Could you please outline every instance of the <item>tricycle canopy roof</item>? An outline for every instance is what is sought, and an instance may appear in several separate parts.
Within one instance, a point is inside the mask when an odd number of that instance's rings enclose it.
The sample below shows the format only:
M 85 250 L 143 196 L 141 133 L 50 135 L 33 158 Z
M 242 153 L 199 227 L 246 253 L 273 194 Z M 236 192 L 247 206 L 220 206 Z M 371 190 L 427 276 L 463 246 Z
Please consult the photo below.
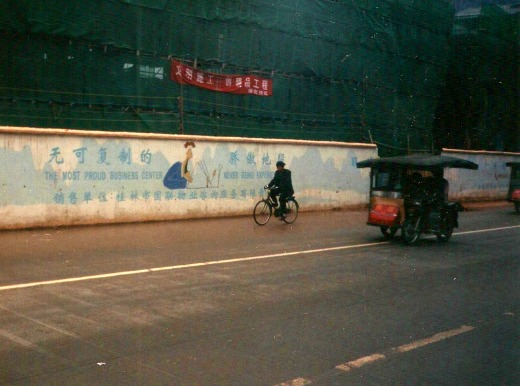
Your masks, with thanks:
M 450 156 L 436 155 L 410 155 L 408 156 L 402 156 L 379 158 L 365 160 L 357 163 L 357 168 L 362 168 L 369 167 L 379 169 L 388 168 L 412 168 L 420 170 L 429 170 L 443 168 L 461 168 L 477 170 L 479 165 L 470 161 Z

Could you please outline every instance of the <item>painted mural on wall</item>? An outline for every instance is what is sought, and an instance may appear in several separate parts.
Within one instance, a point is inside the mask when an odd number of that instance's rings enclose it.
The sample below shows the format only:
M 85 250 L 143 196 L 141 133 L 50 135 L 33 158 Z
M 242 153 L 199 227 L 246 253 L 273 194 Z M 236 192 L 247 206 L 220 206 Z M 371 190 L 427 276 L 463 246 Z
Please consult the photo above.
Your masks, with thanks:
M 102 135 L 75 135 L 71 131 L 0 128 L 0 204 L 0 229 L 71 224 L 135 221 L 242 214 L 250 214 L 254 203 L 265 194 L 263 186 L 273 178 L 276 162 L 281 159 L 292 172 L 295 194 L 303 210 L 332 209 L 368 203 L 369 170 L 356 168 L 356 162 L 377 157 L 377 148 L 368 145 L 330 144 L 290 141 L 217 140 L 206 137 L 144 136 L 117 137 Z M 450 194 L 455 199 L 480 198 L 500 199 L 506 196 L 510 170 L 505 165 L 506 161 L 518 160 L 518 155 L 491 154 L 474 152 L 447 152 L 480 164 L 479 170 L 448 169 L 447 178 L 450 182 Z
M 457 199 L 505 199 L 509 185 L 510 171 L 505 163 L 520 158 L 512 154 L 471 151 L 448 151 L 444 154 L 466 159 L 479 165 L 479 170 L 452 169 L 448 169 L 445 174 L 450 182 L 450 196 Z
M 253 152 L 248 152 L 245 162 L 251 170 L 239 167 L 241 150 L 229 151 L 227 144 L 197 145 L 192 140 L 182 145 L 186 151 L 182 156 L 178 149 L 173 149 L 173 164 L 167 160 L 171 157 L 156 148 L 152 149 L 135 142 L 112 140 L 101 142 L 83 138 L 77 145 L 68 139 L 56 138 L 42 154 L 35 154 L 30 143 L 17 150 L 2 149 L 3 164 L 12 166 L 0 172 L 3 205 L 9 204 L 24 205 L 35 203 L 73 205 L 95 201 L 102 203 L 110 200 L 119 202 L 130 201 L 161 201 L 230 198 L 234 199 L 254 197 L 258 196 L 257 188 L 272 176 L 271 155 L 264 153 L 259 166 Z M 13 181 L 13 169 L 19 171 Z M 285 155 L 279 154 L 276 159 L 283 159 Z M 194 159 L 195 151 L 202 153 Z M 175 142 L 173 148 L 180 146 Z
M 189 166 L 190 161 L 193 157 L 193 153 L 192 149 L 195 147 L 195 143 L 192 141 L 185 143 L 184 147 L 187 149 L 185 158 L 182 162 L 178 161 L 174 163 L 167 173 L 163 181 L 165 187 L 172 189 L 182 189 L 187 187 L 189 183 L 193 182 L 192 172 L 190 171 Z M 209 187 L 208 185 L 205 187 Z
M 115 219 L 119 216 L 139 218 L 142 214 L 166 217 L 170 214 L 180 214 L 189 212 L 192 217 L 229 211 L 249 213 L 255 201 L 265 194 L 263 187 L 273 177 L 277 160 L 282 160 L 293 173 L 293 182 L 299 202 L 307 207 L 323 205 L 333 207 L 362 203 L 366 199 L 368 189 L 367 176 L 355 167 L 357 161 L 375 156 L 375 148 L 300 145 L 277 143 L 206 141 L 197 137 L 187 140 L 173 140 L 130 138 L 108 138 L 66 135 L 27 135 L 5 134 L 0 132 L 0 162 L 7 167 L 0 169 L 0 214 L 11 214 L 18 211 L 17 216 L 23 221 L 24 215 L 19 208 L 29 209 L 25 216 L 32 217 L 37 211 L 46 217 L 63 216 L 91 218 L 96 216 Z

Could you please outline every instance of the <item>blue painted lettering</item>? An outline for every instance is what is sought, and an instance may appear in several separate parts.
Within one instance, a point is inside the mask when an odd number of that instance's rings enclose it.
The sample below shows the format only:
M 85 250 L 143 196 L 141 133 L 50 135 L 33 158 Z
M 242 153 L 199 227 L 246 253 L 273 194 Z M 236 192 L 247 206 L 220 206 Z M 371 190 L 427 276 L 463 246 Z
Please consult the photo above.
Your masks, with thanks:
M 273 176 L 273 172 L 257 172 L 257 178 L 260 179 L 271 179 Z
M 139 177 L 137 172 L 123 172 L 120 171 L 116 172 L 110 172 L 110 179 L 113 180 L 135 180 Z
M 239 172 L 224 172 L 224 178 L 227 179 L 238 179 L 239 174 L 237 173 Z
M 163 172 L 157 171 L 143 171 L 141 174 L 141 178 L 144 179 L 151 179 L 162 180 L 163 178 Z
M 63 180 L 79 180 L 80 176 L 80 172 L 78 171 L 70 171 L 66 172 L 63 172 L 62 175 Z
M 84 180 L 105 180 L 106 178 L 106 173 L 104 172 L 84 172 Z
M 50 180 L 55 181 L 58 179 L 58 173 L 56 172 L 47 172 L 46 170 L 45 175 L 46 180 Z

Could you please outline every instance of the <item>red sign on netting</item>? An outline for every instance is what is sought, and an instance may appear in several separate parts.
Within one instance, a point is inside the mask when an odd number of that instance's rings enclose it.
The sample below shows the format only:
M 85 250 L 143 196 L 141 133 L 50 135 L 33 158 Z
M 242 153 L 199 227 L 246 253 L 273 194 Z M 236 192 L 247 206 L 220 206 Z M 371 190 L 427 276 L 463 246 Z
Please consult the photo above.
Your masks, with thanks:
M 272 96 L 272 79 L 262 78 L 256 76 L 246 75 L 241 75 L 219 74 L 202 71 L 184 64 L 178 61 L 172 60 L 171 65 L 171 79 L 182 84 L 188 84 L 214 91 L 248 95 L 265 96 Z

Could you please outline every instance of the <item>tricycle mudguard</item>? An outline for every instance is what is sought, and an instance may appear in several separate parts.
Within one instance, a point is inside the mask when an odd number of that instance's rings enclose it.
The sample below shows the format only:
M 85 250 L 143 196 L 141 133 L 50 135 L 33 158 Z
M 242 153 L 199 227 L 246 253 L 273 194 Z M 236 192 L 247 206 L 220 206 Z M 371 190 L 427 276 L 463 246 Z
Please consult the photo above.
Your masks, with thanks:
M 458 212 L 462 211 L 464 210 L 462 205 L 458 202 L 448 202 L 450 203 L 446 203 L 445 209 L 447 217 L 448 216 L 452 216 L 452 219 L 454 227 L 458 227 Z
M 401 199 L 378 197 L 371 197 L 369 215 L 367 223 L 368 225 L 392 227 L 401 225 L 404 220 L 404 201 Z
M 520 201 L 520 189 L 514 189 L 511 194 L 511 198 L 510 201 Z

